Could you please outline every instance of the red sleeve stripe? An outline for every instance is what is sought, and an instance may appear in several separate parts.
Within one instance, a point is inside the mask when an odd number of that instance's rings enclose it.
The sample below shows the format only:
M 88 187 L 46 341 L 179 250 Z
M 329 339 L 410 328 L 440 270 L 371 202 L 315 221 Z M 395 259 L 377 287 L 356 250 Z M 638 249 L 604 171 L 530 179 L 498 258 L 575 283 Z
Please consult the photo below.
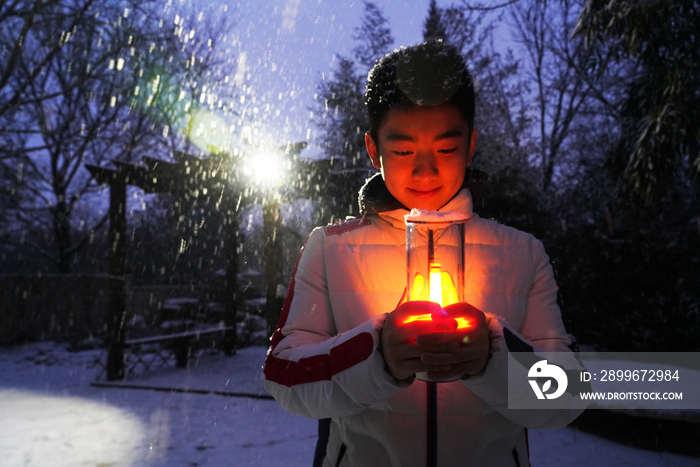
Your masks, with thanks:
M 294 297 L 295 277 L 302 253 L 306 245 L 306 241 L 295 264 L 278 325 L 271 339 L 271 347 L 266 358 L 264 372 L 266 379 L 289 387 L 294 385 L 331 379 L 333 375 L 345 370 L 365 360 L 372 354 L 374 345 L 372 336 L 368 333 L 362 333 L 331 349 L 329 354 L 319 355 L 302 359 L 296 362 L 275 358 L 272 352 L 284 337 L 282 329 L 286 323 L 291 305 Z
M 266 361 L 264 373 L 267 380 L 289 387 L 300 384 L 329 380 L 335 375 L 369 358 L 373 351 L 373 338 L 370 333 L 364 332 L 331 349 L 329 354 L 318 355 L 301 359 L 297 362 L 274 358 L 270 352 Z

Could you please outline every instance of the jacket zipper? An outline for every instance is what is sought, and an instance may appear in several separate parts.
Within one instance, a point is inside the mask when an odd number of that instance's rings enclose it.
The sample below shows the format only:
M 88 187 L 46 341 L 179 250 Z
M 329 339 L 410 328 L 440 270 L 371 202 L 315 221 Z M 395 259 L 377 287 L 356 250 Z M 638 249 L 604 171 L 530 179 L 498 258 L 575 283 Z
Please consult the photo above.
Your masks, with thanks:
M 515 466 L 517 467 L 521 467 L 521 462 L 520 464 L 518 453 L 516 448 L 513 448 L 512 453 L 515 462 Z
M 340 448 L 337 460 L 335 464 L 335 467 L 339 467 L 343 457 L 344 457 L 345 451 L 346 453 L 347 446 L 343 443 Z

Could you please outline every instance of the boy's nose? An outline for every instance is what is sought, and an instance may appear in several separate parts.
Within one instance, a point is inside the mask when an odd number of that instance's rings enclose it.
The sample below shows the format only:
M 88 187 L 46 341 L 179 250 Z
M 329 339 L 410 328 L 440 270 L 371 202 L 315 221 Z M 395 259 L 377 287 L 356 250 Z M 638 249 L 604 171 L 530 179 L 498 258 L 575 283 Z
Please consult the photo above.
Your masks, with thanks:
M 413 179 L 432 179 L 437 177 L 438 171 L 434 155 L 430 153 L 427 152 L 423 153 L 417 153 L 413 170 Z

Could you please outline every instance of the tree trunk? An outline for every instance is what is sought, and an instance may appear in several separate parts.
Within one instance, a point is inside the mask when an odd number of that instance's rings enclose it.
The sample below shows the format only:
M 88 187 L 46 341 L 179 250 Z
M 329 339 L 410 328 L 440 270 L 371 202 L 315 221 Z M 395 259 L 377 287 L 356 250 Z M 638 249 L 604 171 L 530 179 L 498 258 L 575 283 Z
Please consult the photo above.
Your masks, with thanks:
M 237 349 L 237 303 L 238 299 L 237 294 L 238 254 L 238 220 L 236 208 L 236 202 L 230 189 L 224 196 L 223 204 L 226 215 L 224 220 L 225 224 L 224 235 L 224 249 L 226 257 L 226 272 L 224 289 L 225 325 L 234 329 L 230 332 L 227 332 L 222 342 L 222 347 L 225 352 L 229 354 L 235 354 Z
M 105 322 L 106 328 L 105 342 L 107 349 L 107 380 L 123 379 L 124 373 L 123 345 L 124 343 L 123 326 L 126 310 L 126 291 L 125 284 L 126 262 L 126 183 L 115 173 L 116 179 L 110 183 L 110 224 L 108 236 L 109 260 L 108 270 L 109 278 L 109 305 Z
M 58 268 L 61 273 L 71 273 L 72 271 L 70 247 L 71 249 L 71 242 L 70 221 L 71 215 L 70 208 L 64 199 L 60 199 L 61 197 L 65 197 L 65 194 L 59 194 L 59 199 L 54 211 L 53 221 L 58 251 Z

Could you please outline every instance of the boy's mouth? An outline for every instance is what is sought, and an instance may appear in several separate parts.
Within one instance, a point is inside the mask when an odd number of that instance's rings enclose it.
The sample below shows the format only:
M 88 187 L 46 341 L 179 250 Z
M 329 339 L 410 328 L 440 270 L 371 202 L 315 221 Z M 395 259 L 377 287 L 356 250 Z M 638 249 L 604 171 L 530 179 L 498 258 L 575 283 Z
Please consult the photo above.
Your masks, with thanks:
M 435 195 L 436 194 L 440 191 L 441 187 L 440 187 L 430 190 L 420 190 L 408 188 L 409 192 L 415 196 L 419 198 L 429 198 Z

